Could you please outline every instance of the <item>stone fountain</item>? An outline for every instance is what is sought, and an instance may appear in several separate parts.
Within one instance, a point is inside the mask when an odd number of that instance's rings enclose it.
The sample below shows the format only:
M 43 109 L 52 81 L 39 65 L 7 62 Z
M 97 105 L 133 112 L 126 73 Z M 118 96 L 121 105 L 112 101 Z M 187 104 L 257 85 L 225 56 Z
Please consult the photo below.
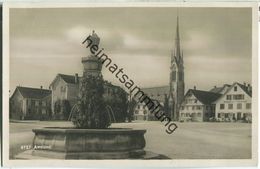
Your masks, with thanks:
M 144 136 L 146 130 L 138 130 L 126 128 L 109 128 L 110 124 L 109 118 L 105 108 L 105 104 L 103 96 L 104 91 L 103 86 L 103 78 L 101 73 L 102 63 L 95 55 L 91 54 L 82 58 L 82 63 L 84 68 L 83 75 L 80 84 L 80 89 L 79 100 L 75 110 L 71 117 L 73 123 L 75 127 L 73 128 L 60 128 L 48 127 L 40 129 L 32 129 L 35 135 L 33 140 L 32 147 L 33 149 L 20 154 L 15 158 L 24 159 L 37 159 L 41 158 L 62 159 L 151 159 L 166 158 L 161 155 L 156 154 L 151 152 L 147 152 L 143 150 L 146 144 Z M 94 31 L 91 36 L 93 43 L 99 45 L 100 39 Z

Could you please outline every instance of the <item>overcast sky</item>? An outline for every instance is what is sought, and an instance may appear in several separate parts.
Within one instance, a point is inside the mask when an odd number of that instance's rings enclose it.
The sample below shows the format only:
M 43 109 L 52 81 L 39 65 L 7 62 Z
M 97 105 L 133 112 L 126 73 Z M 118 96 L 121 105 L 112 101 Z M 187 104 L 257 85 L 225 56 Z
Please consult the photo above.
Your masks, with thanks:
M 81 43 L 94 29 L 101 39 L 100 47 L 104 47 L 104 51 L 118 66 L 123 68 L 125 73 L 129 75 L 138 86 L 145 87 L 163 86 L 169 84 L 170 60 L 170 54 L 174 46 L 176 27 L 177 8 L 74 8 L 46 9 L 10 9 L 10 85 L 12 93 L 17 85 L 35 87 L 47 88 L 58 73 L 82 75 L 81 57 L 89 55 L 89 51 Z M 251 83 L 251 42 L 252 38 L 251 33 L 251 8 L 179 8 L 181 47 L 184 53 L 185 85 L 186 90 L 196 85 L 197 89 L 208 90 L 214 86 L 219 86 L 225 83 L 233 83 L 234 81 Z M 115 84 L 120 85 L 119 81 L 104 67 L 102 71 L 105 79 Z

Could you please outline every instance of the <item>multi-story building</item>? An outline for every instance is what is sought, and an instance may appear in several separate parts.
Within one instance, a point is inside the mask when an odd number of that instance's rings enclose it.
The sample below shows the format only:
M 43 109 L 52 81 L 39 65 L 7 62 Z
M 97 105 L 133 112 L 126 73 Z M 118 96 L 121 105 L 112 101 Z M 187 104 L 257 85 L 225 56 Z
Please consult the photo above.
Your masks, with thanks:
M 252 101 L 252 89 L 250 85 L 242 84 L 236 82 L 231 86 L 230 86 L 228 90 L 219 98 L 214 102 L 215 106 L 215 118 L 219 121 L 237 121 L 241 120 L 251 122 L 252 120 L 251 99 Z
M 139 120 L 150 121 L 159 120 L 157 119 L 156 118 L 152 112 L 150 112 L 148 108 L 144 102 L 138 102 L 136 106 L 135 107 L 134 116 L 134 120 Z M 155 108 L 159 103 L 162 106 L 164 106 L 164 103 L 161 103 L 156 100 L 152 100 L 154 104 Z
M 215 107 L 212 103 L 221 96 L 221 94 L 205 91 L 200 90 L 196 90 L 195 86 L 194 89 L 189 89 L 185 95 L 184 98 L 183 102 L 181 103 L 180 114 L 180 121 L 196 121 L 198 122 L 207 121 L 212 117 L 214 117 Z
M 52 106 L 53 118 L 56 119 L 65 119 L 65 120 L 69 118 L 71 108 L 77 103 L 79 94 L 81 79 L 82 78 L 78 76 L 78 74 L 73 75 L 57 74 L 57 75 L 50 85 L 50 89 L 52 90 Z M 125 97 L 127 97 L 127 95 L 125 91 L 120 87 L 112 84 L 106 81 L 105 80 L 104 87 L 104 96 L 105 100 L 109 102 L 113 99 L 115 100 L 118 99 L 120 94 L 124 93 Z M 62 107 L 66 105 L 68 110 L 65 110 L 61 108 L 57 109 L 56 111 L 56 107 Z
M 24 87 L 18 86 L 20 87 L 16 87 L 16 88 L 10 99 L 10 115 L 9 113 L 10 119 L 23 120 L 45 120 L 50 119 L 51 115 L 51 90 L 44 89 L 40 88 L 34 88 Z
M 57 74 L 55 78 L 50 85 L 50 88 L 52 92 L 51 98 L 52 96 L 52 106 L 51 106 L 53 114 L 53 118 L 58 119 L 67 119 L 69 115 L 70 110 L 74 104 L 76 104 L 78 96 L 79 90 L 79 79 L 78 74 L 75 74 L 75 76 L 62 74 Z M 68 110 L 64 110 L 62 111 L 60 107 L 61 107 L 63 103 L 64 105 L 66 101 L 67 103 L 67 109 L 70 109 Z

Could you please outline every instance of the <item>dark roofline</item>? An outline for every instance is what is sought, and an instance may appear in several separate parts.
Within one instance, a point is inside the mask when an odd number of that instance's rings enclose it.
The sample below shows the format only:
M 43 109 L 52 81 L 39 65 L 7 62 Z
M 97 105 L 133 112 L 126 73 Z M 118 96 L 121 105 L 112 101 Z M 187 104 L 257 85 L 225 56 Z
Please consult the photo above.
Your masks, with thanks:
M 231 89 L 231 88 L 237 84 L 238 84 L 243 91 L 251 97 L 252 97 L 252 94 L 251 94 L 246 90 L 243 88 L 247 86 L 241 84 L 237 82 L 234 82 L 224 94 L 216 100 L 213 102 L 216 102 L 223 97 L 225 97 L 223 96 L 227 94 L 225 93 L 228 93 Z
M 139 88 L 143 90 L 144 89 L 149 89 L 160 88 L 164 88 L 169 87 L 169 85 L 165 86 L 167 85 L 163 86 L 159 86 L 153 87 L 141 88 Z
M 192 92 L 193 94 L 201 103 L 206 104 L 210 104 L 214 102 L 219 99 L 222 95 L 222 94 L 212 92 L 208 91 L 199 90 L 195 89 L 189 89 L 186 93 L 184 97 L 185 98 L 189 92 Z M 212 95 L 212 97 L 217 97 L 215 98 L 211 98 L 213 99 L 208 102 L 204 102 L 206 101 L 201 98 L 198 98 L 198 93 L 196 92 L 199 92 L 201 94 Z
M 52 86 L 58 76 L 60 76 L 63 81 L 67 84 L 76 84 L 74 83 L 70 83 L 65 80 L 62 76 L 68 76 L 75 77 L 75 75 L 70 75 L 66 74 L 58 73 L 50 84 L 49 87 Z M 78 76 L 78 78 L 83 78 L 79 76 Z M 76 73 L 75 72 L 75 74 L 76 74 Z
M 35 88 L 31 87 L 17 86 L 15 90 L 10 98 L 10 99 L 13 98 L 13 97 L 17 90 L 24 98 L 29 98 L 22 93 L 24 92 L 21 92 L 21 89 L 32 90 L 36 90 L 45 92 L 49 92 L 50 96 L 52 92 L 52 91 L 48 89 Z M 33 98 L 36 99 L 41 99 L 46 97 L 49 95 L 47 95 L 41 98 Z
M 237 82 L 236 82 L 246 94 L 247 94 L 251 97 L 252 97 L 252 93 L 251 93 L 247 90 L 248 86 L 246 86 Z M 251 92 L 252 92 L 252 91 L 251 90 Z

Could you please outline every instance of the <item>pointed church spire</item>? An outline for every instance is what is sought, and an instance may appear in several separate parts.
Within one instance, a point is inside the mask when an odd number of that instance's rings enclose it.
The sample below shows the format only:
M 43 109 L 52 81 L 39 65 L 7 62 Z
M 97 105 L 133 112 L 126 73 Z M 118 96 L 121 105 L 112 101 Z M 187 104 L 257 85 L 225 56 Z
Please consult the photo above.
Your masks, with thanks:
M 181 57 L 181 54 L 180 43 L 179 28 L 179 17 L 177 14 L 177 22 L 175 40 L 175 56 L 177 59 L 178 61 Z

